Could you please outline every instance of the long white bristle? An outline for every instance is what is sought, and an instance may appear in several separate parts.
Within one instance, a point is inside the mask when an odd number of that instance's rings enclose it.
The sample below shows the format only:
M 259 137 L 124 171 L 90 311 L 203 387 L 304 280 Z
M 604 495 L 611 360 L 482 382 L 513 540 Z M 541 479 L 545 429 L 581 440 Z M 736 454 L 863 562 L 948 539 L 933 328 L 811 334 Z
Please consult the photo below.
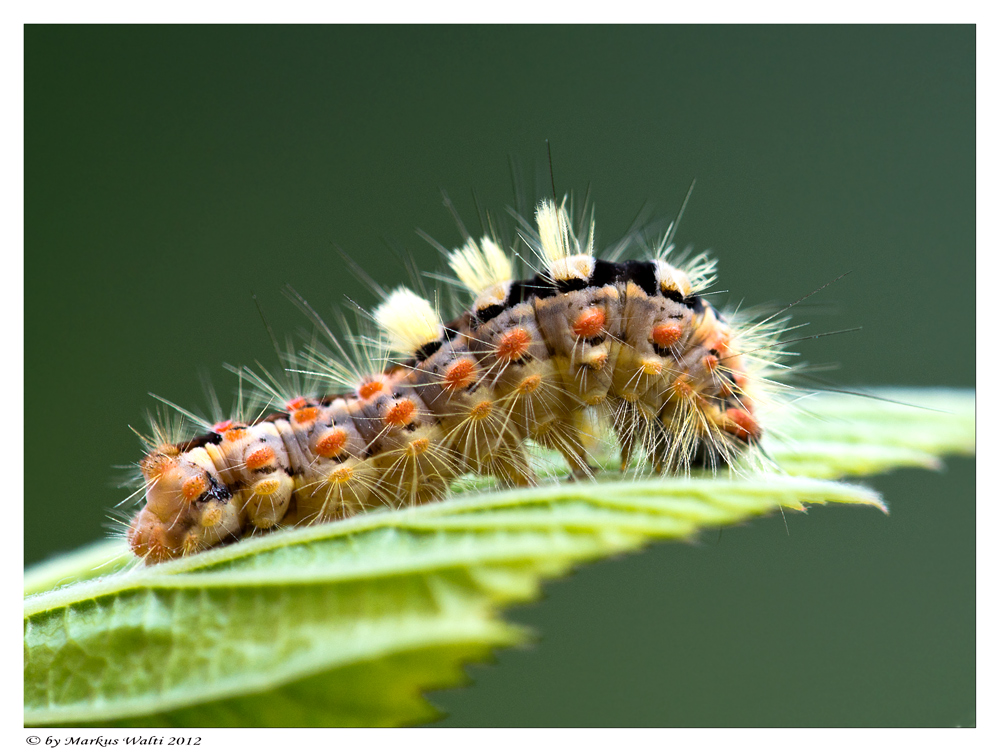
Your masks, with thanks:
M 449 254 L 448 263 L 458 278 L 470 292 L 477 296 L 495 285 L 512 280 L 513 272 L 511 260 L 490 237 L 484 236 L 478 245 L 472 237 L 460 248 Z
M 405 287 L 401 287 L 393 291 L 385 301 L 376 308 L 374 315 L 376 322 L 388 337 L 393 350 L 400 353 L 412 353 L 429 343 L 442 338 L 443 334 L 443 323 L 430 302 Z

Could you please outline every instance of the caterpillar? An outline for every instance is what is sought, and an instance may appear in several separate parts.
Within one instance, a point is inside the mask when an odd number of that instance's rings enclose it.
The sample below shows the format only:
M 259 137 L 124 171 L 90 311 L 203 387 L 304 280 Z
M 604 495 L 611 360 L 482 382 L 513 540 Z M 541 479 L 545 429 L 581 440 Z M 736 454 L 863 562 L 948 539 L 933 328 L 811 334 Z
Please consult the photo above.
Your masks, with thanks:
M 697 467 L 717 471 L 756 450 L 763 435 L 758 408 L 767 393 L 782 323 L 769 318 L 752 325 L 717 310 L 703 296 L 715 277 L 715 262 L 702 253 L 686 261 L 674 259 L 671 229 L 654 245 L 630 235 L 603 254 L 595 253 L 594 213 L 574 227 L 568 198 L 538 202 L 533 221 L 518 216 L 518 240 L 532 255 L 511 253 L 492 229 L 445 254 L 455 282 L 471 302 L 459 315 L 445 319 L 430 301 L 403 286 L 387 294 L 371 315 L 378 332 L 366 337 L 336 336 L 315 316 L 329 348 L 316 344 L 289 360 L 314 381 L 309 388 L 245 368 L 237 371 L 253 387 L 262 412 L 203 423 L 204 433 L 179 441 L 164 425 L 155 425 L 140 466 L 144 504 L 128 525 L 127 539 L 133 553 L 151 563 L 192 554 L 257 532 L 348 517 L 371 507 L 418 505 L 442 499 L 455 479 L 468 473 L 492 476 L 508 486 L 527 486 L 537 481 L 526 449 L 533 443 L 559 452 L 576 480 L 591 477 L 594 440 L 609 426 L 620 448 L 622 472 L 637 463 L 660 473 L 686 473 Z M 515 276 L 515 261 L 528 267 L 530 276 Z M 616 260 L 626 252 L 643 258 Z

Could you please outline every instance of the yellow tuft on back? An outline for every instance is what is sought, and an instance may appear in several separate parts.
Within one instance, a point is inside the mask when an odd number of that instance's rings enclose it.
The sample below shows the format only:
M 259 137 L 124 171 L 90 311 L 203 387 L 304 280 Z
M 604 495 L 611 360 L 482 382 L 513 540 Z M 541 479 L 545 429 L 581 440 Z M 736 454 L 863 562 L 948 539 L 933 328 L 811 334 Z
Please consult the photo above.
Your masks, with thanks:
M 536 211 L 536 220 L 542 253 L 550 276 L 555 280 L 577 278 L 588 279 L 592 273 L 594 267 L 593 248 L 593 222 L 586 247 L 583 251 L 570 225 L 569 214 L 565 207 L 566 199 L 558 208 L 550 198 L 541 202 Z
M 374 313 L 375 320 L 386 335 L 393 350 L 399 353 L 411 354 L 430 342 L 441 339 L 443 335 L 443 323 L 430 302 L 405 287 L 400 287 L 391 293 L 387 300 L 378 306 Z
M 458 278 L 470 292 L 477 296 L 495 285 L 510 281 L 513 277 L 512 261 L 490 237 L 484 236 L 478 245 L 474 239 L 469 238 L 463 246 L 449 254 L 448 263 Z

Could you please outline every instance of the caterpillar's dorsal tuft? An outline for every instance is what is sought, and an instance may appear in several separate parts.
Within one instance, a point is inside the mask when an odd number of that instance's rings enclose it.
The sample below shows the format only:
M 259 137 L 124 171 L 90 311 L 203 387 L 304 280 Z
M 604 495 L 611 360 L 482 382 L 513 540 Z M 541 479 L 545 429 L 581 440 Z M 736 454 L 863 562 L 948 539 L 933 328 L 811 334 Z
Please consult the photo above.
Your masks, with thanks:
M 542 256 L 546 264 L 547 271 L 551 279 L 558 281 L 577 279 L 586 280 L 593 274 L 595 263 L 593 255 L 594 231 L 593 222 L 585 246 L 581 249 L 579 241 L 572 229 L 569 213 L 566 208 L 566 198 L 559 207 L 551 199 L 545 199 L 538 206 L 536 212 L 536 220 Z
M 418 351 L 426 345 L 441 339 L 443 335 L 443 325 L 440 317 L 430 302 L 405 287 L 401 287 L 393 291 L 385 301 L 375 309 L 374 318 L 380 328 L 388 338 L 391 348 L 398 353 L 412 354 Z
M 506 298 L 513 278 L 513 268 L 511 260 L 494 240 L 488 236 L 483 236 L 478 244 L 470 237 L 463 246 L 449 254 L 448 263 L 456 276 L 477 301 L 477 307 L 502 304 Z

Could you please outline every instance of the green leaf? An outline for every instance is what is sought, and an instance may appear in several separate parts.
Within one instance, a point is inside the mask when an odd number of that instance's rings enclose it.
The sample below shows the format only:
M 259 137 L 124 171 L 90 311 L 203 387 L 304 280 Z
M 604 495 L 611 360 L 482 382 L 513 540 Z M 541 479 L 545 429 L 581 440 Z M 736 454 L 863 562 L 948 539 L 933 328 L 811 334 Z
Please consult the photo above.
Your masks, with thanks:
M 866 488 L 823 480 L 774 474 L 743 479 L 695 478 L 614 479 L 595 483 L 553 483 L 516 491 L 474 491 L 419 508 L 374 512 L 329 525 L 287 530 L 153 567 L 135 566 L 119 541 L 93 547 L 26 572 L 25 629 L 25 723 L 32 725 L 399 725 L 429 721 L 437 711 L 422 697 L 423 690 L 461 683 L 463 663 L 485 659 L 494 649 L 524 642 L 528 633 L 499 619 L 498 608 L 537 597 L 541 580 L 562 574 L 580 562 L 635 549 L 654 539 L 691 539 L 702 529 L 737 523 L 754 516 L 815 503 L 853 503 L 881 507 L 880 497 Z M 936 452 L 973 452 L 973 393 L 915 391 L 880 395 L 933 408 L 937 412 L 883 402 L 835 396 L 812 399 L 807 412 L 772 426 L 784 436 L 768 450 L 782 465 L 826 476 L 882 470 L 898 465 L 934 466 Z M 73 580 L 77 582 L 46 592 L 41 590 Z
M 867 389 L 875 399 L 863 399 L 849 394 L 828 394 L 798 401 L 795 406 L 800 410 L 782 416 L 774 430 L 775 435 L 770 444 L 774 457 L 783 469 L 792 474 L 831 478 L 849 475 L 869 475 L 905 466 L 941 469 L 940 456 L 951 454 L 971 455 L 975 454 L 975 393 L 971 390 L 932 389 L 897 389 Z

